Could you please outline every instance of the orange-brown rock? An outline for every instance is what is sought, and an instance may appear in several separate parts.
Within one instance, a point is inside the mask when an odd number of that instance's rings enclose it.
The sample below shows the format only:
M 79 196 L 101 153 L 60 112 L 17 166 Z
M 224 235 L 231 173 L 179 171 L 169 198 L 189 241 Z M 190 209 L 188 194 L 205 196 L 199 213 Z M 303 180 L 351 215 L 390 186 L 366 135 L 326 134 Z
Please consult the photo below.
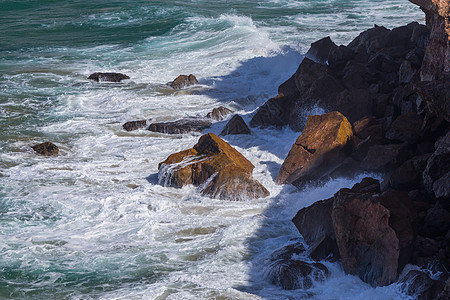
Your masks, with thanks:
M 251 175 L 254 167 L 245 157 L 227 143 L 212 133 L 208 133 L 200 138 L 198 142 L 193 148 L 170 155 L 167 159 L 159 164 L 159 177 L 160 183 L 169 186 L 181 187 L 185 185 L 192 184 L 200 187 L 200 193 L 219 199 L 236 200 L 252 199 L 269 196 L 269 192 L 257 181 L 253 179 Z
M 170 83 L 170 86 L 174 89 L 178 90 L 188 86 L 194 85 L 199 83 L 197 79 L 193 74 L 188 74 L 190 75 L 179 75 L 174 81 Z
M 321 115 L 309 116 L 305 127 L 302 133 L 292 147 L 278 174 L 276 181 L 279 184 L 288 183 L 292 183 L 299 186 L 310 180 L 318 179 L 330 173 L 341 163 L 344 156 L 344 150 L 353 135 L 352 127 L 348 120 L 340 113 L 336 111 Z

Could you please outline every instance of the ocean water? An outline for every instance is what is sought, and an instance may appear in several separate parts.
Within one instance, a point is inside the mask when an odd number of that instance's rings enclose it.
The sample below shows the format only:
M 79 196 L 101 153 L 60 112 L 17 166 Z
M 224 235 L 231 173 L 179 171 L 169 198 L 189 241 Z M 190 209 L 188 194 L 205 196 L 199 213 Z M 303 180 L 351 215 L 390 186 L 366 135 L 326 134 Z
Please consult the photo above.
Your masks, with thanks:
M 170 120 L 186 116 L 203 116 L 217 106 L 224 105 L 236 111 L 248 122 L 257 107 L 276 94 L 277 87 L 294 73 L 311 42 L 329 35 L 338 44 L 347 44 L 362 31 L 376 24 L 391 28 L 415 21 L 424 22 L 423 12 L 406 0 L 320 0 L 206 1 L 200 0 L 164 1 L 0 0 L 0 299 L 301 299 L 307 297 L 317 299 L 407 299 L 395 284 L 380 288 L 372 288 L 354 276 L 345 275 L 340 264 L 325 263 L 330 271 L 330 278 L 308 290 L 285 291 L 271 283 L 266 274 L 269 255 L 292 240 L 301 239 L 290 220 L 300 208 L 333 195 L 340 187 L 350 187 L 366 174 L 353 179 L 337 179 L 320 186 L 311 186 L 300 192 L 289 186 L 275 186 L 274 179 L 291 146 L 299 134 L 290 130 L 253 129 L 251 136 L 225 136 L 226 140 L 255 165 L 254 176 L 272 192 L 269 198 L 240 202 L 215 200 L 199 195 L 194 187 L 172 188 L 158 185 L 157 167 L 169 154 L 192 147 L 201 134 L 166 135 L 142 130 L 127 133 L 122 127 L 123 122 L 140 119 L 155 121 Z M 97 71 L 126 73 L 132 78 L 119 84 L 89 82 L 86 76 Z M 201 85 L 175 92 L 165 84 L 181 74 L 196 74 Z M 29 146 L 50 140 L 61 148 L 58 157 L 40 157 Z M 214 124 L 207 132 L 219 133 L 227 121 Z

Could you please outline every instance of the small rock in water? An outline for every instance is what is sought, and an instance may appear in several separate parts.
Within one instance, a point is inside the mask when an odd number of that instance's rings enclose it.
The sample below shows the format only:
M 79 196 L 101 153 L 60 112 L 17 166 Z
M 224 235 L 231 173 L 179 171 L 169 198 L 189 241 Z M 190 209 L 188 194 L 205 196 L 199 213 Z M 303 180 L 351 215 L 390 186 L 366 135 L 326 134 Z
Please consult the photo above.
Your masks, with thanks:
M 166 122 L 152 123 L 148 128 L 149 131 L 164 133 L 171 134 L 179 134 L 191 132 L 200 132 L 204 129 L 208 128 L 212 125 L 210 121 L 198 118 L 187 118 L 174 121 Z
M 251 132 L 250 130 L 241 116 L 237 115 L 236 115 L 231 118 L 231 119 L 226 125 L 222 131 L 220 135 L 224 136 L 230 134 L 234 135 L 239 134 L 250 134 Z
M 210 118 L 216 121 L 220 121 L 224 119 L 227 115 L 232 113 L 235 112 L 223 106 L 219 106 L 221 107 L 215 108 L 210 112 L 208 113 L 206 117 L 209 118 Z
M 88 79 L 93 80 L 97 82 L 119 82 L 124 79 L 130 79 L 130 77 L 124 74 L 118 73 L 112 73 L 114 72 L 108 73 L 97 72 L 92 74 L 88 77 Z
M 444 289 L 445 283 L 440 281 L 434 280 L 426 273 L 418 270 L 410 270 L 404 277 L 399 280 L 401 290 L 407 294 L 407 295 L 412 296 L 416 299 L 436 299 L 439 293 Z
M 180 75 L 169 85 L 174 89 L 181 89 L 185 87 L 197 84 L 199 84 L 199 83 L 196 77 L 192 74 L 188 75 Z
M 41 155 L 48 156 L 54 156 L 58 155 L 59 151 L 58 147 L 52 143 L 50 142 L 46 142 L 32 146 L 33 150 L 37 153 Z
M 146 120 L 139 120 L 135 121 L 130 121 L 123 124 L 123 128 L 127 131 L 131 131 L 136 130 L 142 128 L 146 126 Z

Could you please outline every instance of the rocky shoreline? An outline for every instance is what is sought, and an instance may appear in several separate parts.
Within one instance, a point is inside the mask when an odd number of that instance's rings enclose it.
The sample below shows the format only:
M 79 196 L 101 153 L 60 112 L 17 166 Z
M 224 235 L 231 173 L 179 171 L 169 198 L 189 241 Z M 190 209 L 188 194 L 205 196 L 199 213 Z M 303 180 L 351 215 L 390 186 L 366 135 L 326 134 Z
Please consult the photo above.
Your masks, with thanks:
M 383 179 L 365 178 L 351 188 L 340 189 L 332 198 L 319 201 L 299 211 L 292 220 L 308 247 L 298 243 L 289 245 L 271 254 L 269 277 L 272 282 L 286 289 L 309 289 L 315 281 L 327 280 L 328 270 L 320 261 L 340 261 L 346 273 L 356 275 L 373 286 L 384 286 L 398 281 L 405 294 L 422 299 L 448 299 L 450 295 L 450 16 L 450 2 L 446 0 L 409 0 L 421 7 L 426 16 L 426 26 L 414 23 L 390 30 L 378 25 L 363 32 L 346 46 L 335 44 L 328 36 L 314 43 L 292 77 L 279 86 L 277 95 L 257 109 L 248 125 L 238 114 L 231 117 L 219 135 L 250 134 L 252 127 L 288 127 L 301 133 L 288 154 L 276 178 L 276 184 L 291 184 L 300 189 L 311 182 L 320 183 L 336 177 L 351 177 L 366 172 L 378 173 Z M 160 185 L 179 187 L 190 184 L 197 187 L 200 193 L 213 198 L 239 201 L 269 196 L 269 191 L 252 176 L 254 166 L 236 150 L 218 136 L 209 133 L 202 136 L 194 147 L 171 155 L 158 165 Z M 123 124 L 124 130 L 129 131 L 145 128 L 150 131 L 173 134 L 203 131 L 234 112 L 225 107 L 219 107 L 203 118 L 188 118 L 165 122 L 131 121 Z M 130 77 L 120 73 L 93 73 L 88 79 L 98 82 L 120 82 Z M 194 75 L 181 75 L 168 85 L 177 90 L 199 83 Z M 49 142 L 32 147 L 37 153 L 45 156 L 58 155 L 58 148 Z M 417 265 L 421 270 L 413 270 L 399 277 L 407 264 Z M 295 258 L 298 253 L 307 253 L 312 261 L 303 261 Z M 317 107 L 327 111 L 322 115 L 306 115 Z

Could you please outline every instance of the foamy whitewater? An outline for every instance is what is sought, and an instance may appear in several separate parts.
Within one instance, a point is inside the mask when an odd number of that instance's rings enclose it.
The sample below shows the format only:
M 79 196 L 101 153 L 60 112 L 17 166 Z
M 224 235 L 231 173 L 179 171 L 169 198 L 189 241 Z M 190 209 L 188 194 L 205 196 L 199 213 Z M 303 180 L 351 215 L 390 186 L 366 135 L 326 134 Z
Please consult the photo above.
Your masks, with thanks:
M 241 202 L 215 200 L 199 195 L 195 187 L 171 188 L 158 184 L 157 167 L 169 154 L 192 147 L 201 134 L 172 135 L 153 133 L 144 129 L 132 132 L 123 131 L 122 125 L 125 121 L 144 119 L 153 121 L 172 120 L 186 116 L 204 116 L 215 107 L 225 105 L 243 116 L 247 123 L 257 107 L 276 94 L 277 87 L 294 73 L 311 42 L 329 35 L 338 44 L 347 44 L 362 31 L 376 24 L 391 28 L 415 21 L 423 23 L 423 12 L 406 0 L 355 1 L 345 0 L 185 1 L 8 1 L 0 1 L 0 175 L 0 299 L 297 299 L 308 297 L 319 299 L 407 299 L 395 284 L 375 289 L 355 276 L 345 275 L 340 264 L 324 262 L 331 275 L 325 282 L 317 282 L 312 289 L 287 291 L 271 283 L 267 276 L 268 260 L 272 252 L 301 237 L 290 220 L 301 208 L 331 196 L 342 187 L 350 187 L 366 175 L 351 179 L 339 179 L 299 192 L 292 187 L 275 185 L 274 180 L 283 161 L 299 133 L 287 129 L 252 129 L 252 135 L 223 137 L 255 165 L 253 176 L 270 190 L 270 198 Z M 90 82 L 86 79 L 89 74 L 100 71 L 125 73 L 132 78 L 119 84 Z M 196 74 L 201 85 L 176 92 L 165 85 L 179 74 Z M 29 146 L 50 140 L 61 148 L 58 157 L 37 156 Z M 227 120 L 214 124 L 207 132 L 220 133 Z M 324 112 L 319 108 L 304 114 Z

